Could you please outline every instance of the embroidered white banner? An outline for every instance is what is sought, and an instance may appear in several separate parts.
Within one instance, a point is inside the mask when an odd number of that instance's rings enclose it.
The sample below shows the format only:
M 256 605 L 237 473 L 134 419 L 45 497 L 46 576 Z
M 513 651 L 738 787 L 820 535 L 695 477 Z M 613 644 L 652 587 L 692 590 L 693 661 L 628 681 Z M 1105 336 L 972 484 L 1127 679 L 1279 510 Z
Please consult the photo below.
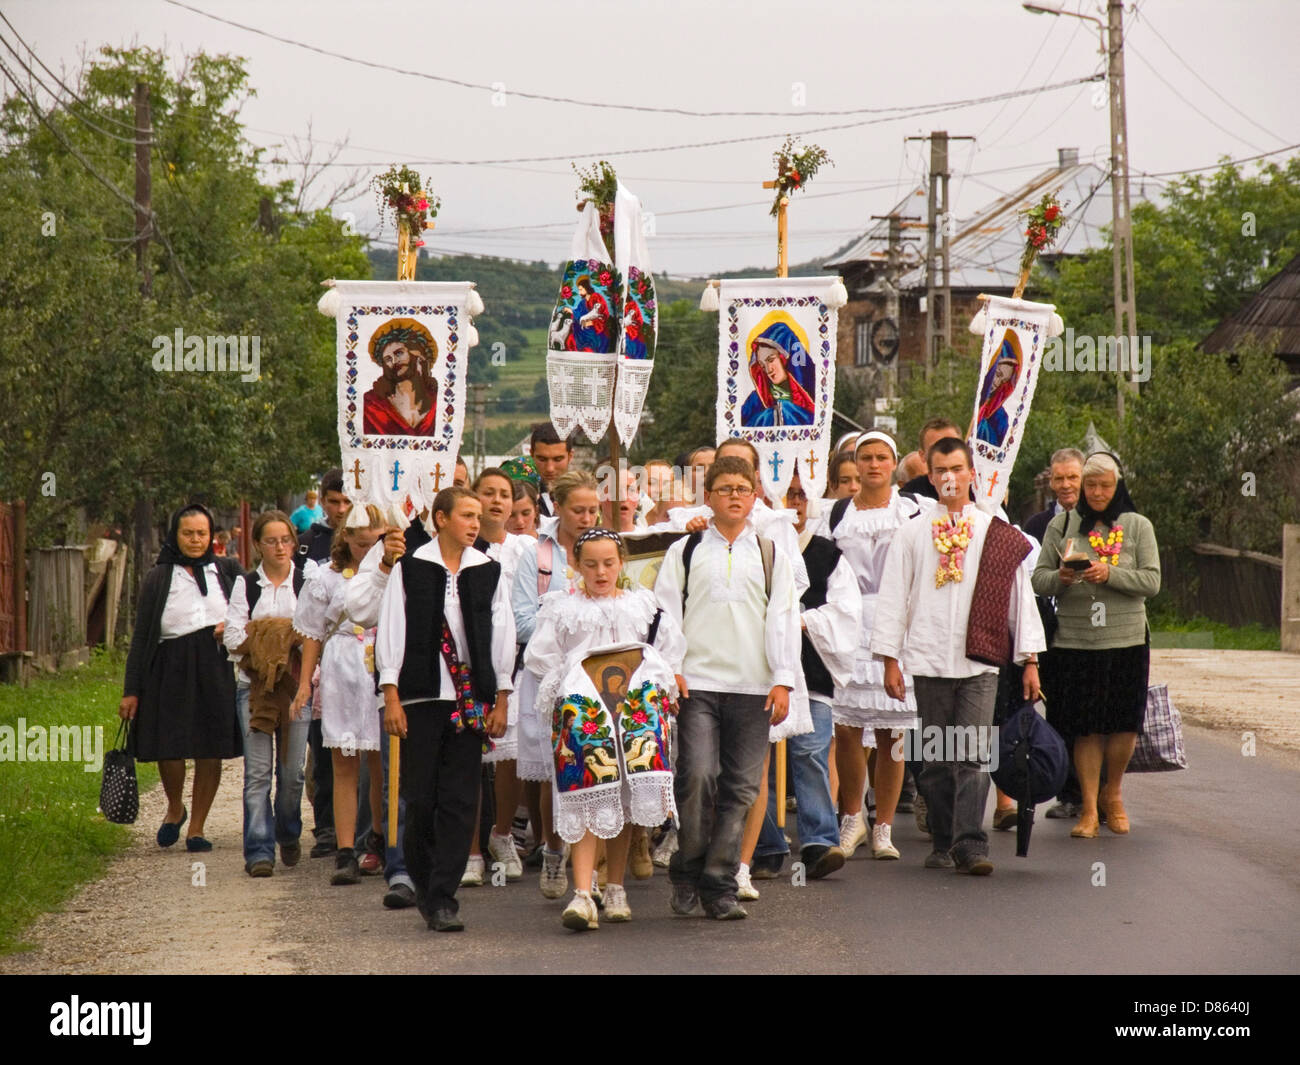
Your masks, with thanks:
M 971 426 L 968 438 L 974 457 L 976 505 L 986 512 L 996 513 L 1004 500 L 1013 466 L 1020 447 L 1041 368 L 1043 347 L 1054 326 L 1054 305 L 993 296 L 987 302 L 983 314 L 983 348 Z
M 797 466 L 805 492 L 813 499 L 823 495 L 832 429 L 838 294 L 844 291 L 837 276 L 820 277 L 722 280 L 719 285 L 719 350 L 717 416 L 717 438 L 741 437 L 753 443 L 760 454 L 759 475 L 766 493 L 779 507 Z
M 657 335 L 657 303 L 639 200 L 620 184 L 616 194 L 613 219 L 615 260 L 612 264 L 600 231 L 600 216 L 593 202 L 584 205 L 575 232 L 548 335 L 547 373 L 552 423 L 563 438 L 579 426 L 593 443 L 604 435 L 612 419 L 622 442 L 628 445 L 637 430 L 652 369 Z
M 470 312 L 483 306 L 471 283 L 337 281 L 329 304 L 337 318 L 338 428 L 346 488 L 354 503 L 374 503 L 387 511 L 426 509 L 439 489 L 451 485 L 462 436 L 469 350 L 478 340 Z

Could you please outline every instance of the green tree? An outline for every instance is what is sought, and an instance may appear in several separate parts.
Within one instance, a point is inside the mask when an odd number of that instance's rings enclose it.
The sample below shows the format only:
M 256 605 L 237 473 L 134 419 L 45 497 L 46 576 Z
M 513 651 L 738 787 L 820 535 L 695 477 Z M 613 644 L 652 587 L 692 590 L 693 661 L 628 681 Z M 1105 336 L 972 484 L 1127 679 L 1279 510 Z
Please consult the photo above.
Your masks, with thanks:
M 238 114 L 251 89 L 241 60 L 198 54 L 170 74 L 162 51 L 105 48 L 88 63 L 76 84 L 80 102 L 47 115 L 17 94 L 0 111 L 0 221 L 7 238 L 0 246 L 0 374 L 10 394 L 0 416 L 0 496 L 22 495 L 32 503 L 32 537 L 37 543 L 57 535 L 77 507 L 94 519 L 125 521 L 138 501 L 164 511 L 195 495 L 226 506 L 245 496 L 260 505 L 305 484 L 337 454 L 335 431 L 334 323 L 315 313 L 319 279 L 366 276 L 370 272 L 359 243 L 329 211 L 303 208 L 302 188 L 289 181 L 269 186 L 258 177 L 259 151 L 244 140 Z M 133 94 L 137 80 L 149 85 L 153 136 L 153 204 L 158 230 L 146 253 L 153 280 L 149 296 L 141 296 L 132 242 L 133 211 L 77 159 L 76 152 L 109 184 L 131 197 L 134 177 Z M 159 343 L 181 329 L 184 335 L 257 338 L 261 378 L 242 382 L 239 373 L 157 373 L 152 364 Z M 46 470 L 57 474 L 53 497 L 37 492 Z
M 1300 251 L 1300 155 L 1281 164 L 1269 163 L 1253 176 L 1230 164 L 1211 174 L 1185 175 L 1166 186 L 1163 205 L 1148 201 L 1135 204 L 1132 211 L 1136 313 L 1139 330 L 1159 345 L 1180 339 L 1202 340 L 1221 319 L 1231 314 L 1276 271 Z M 1103 336 L 1114 333 L 1111 241 L 1108 230 L 1102 244 L 1092 252 L 1059 261 L 1053 271 L 1040 268 L 1035 275 L 1034 298 L 1053 303 L 1076 333 Z

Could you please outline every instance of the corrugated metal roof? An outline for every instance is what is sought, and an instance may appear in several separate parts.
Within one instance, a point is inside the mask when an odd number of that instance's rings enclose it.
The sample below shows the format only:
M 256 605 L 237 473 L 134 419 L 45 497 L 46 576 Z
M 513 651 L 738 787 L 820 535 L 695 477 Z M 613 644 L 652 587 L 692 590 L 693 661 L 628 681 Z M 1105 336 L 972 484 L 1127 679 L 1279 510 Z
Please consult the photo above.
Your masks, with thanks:
M 887 219 L 875 220 L 861 238 L 842 254 L 822 264 L 825 269 L 833 269 L 857 262 L 887 262 L 889 223 Z M 924 219 L 926 215 L 928 191 L 924 185 L 918 185 L 885 214 L 914 215 Z
M 1045 193 L 1054 193 L 1063 205 L 1067 221 L 1051 254 L 1078 254 L 1102 245 L 1102 227 L 1111 223 L 1111 196 L 1107 170 L 1089 162 L 1044 171 L 1011 193 L 998 198 L 968 219 L 958 219 L 958 230 L 950 242 L 951 286 L 955 289 L 994 290 L 1014 288 L 1019 275 L 1019 260 L 1024 247 L 1024 222 L 1021 212 L 1038 202 Z M 830 269 L 854 262 L 884 262 L 887 249 L 888 221 L 877 221 L 851 249 L 825 265 Z M 926 190 L 919 186 L 893 210 L 925 216 Z M 926 287 L 924 266 L 907 271 L 900 280 L 902 290 Z

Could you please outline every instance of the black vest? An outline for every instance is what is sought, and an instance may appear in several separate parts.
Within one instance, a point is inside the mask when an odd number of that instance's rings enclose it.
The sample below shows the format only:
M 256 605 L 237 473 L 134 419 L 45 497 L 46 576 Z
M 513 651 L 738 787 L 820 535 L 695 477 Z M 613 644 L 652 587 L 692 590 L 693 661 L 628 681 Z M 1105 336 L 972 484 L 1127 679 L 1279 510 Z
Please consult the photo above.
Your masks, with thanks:
M 447 572 L 442 565 L 407 554 L 400 561 L 405 597 L 406 633 L 404 655 L 398 682 L 399 697 L 403 701 L 432 698 L 448 700 L 455 698 L 453 692 L 440 692 L 440 643 L 446 587 Z M 456 577 L 468 647 L 457 647 L 458 658 L 469 665 L 476 698 L 490 705 L 496 703 L 497 681 L 492 662 L 492 603 L 501 572 L 499 563 L 490 559 L 485 563 L 461 568 Z
M 800 600 L 802 607 L 813 610 L 826 604 L 829 578 L 841 556 L 841 552 L 830 539 L 814 535 L 802 552 L 810 583 Z M 812 644 L 806 632 L 802 636 L 801 661 L 809 693 L 834 695 L 834 681 Z

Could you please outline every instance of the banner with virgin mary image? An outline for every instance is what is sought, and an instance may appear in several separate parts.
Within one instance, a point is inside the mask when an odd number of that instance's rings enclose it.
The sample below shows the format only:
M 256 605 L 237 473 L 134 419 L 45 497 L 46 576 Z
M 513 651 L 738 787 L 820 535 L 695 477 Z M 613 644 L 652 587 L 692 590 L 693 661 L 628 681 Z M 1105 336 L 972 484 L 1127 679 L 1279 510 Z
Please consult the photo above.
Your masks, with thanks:
M 996 513 L 1005 498 L 1007 486 L 1022 440 L 1041 368 L 1043 348 L 1052 328 L 1055 309 L 1053 305 L 994 296 L 989 298 L 983 313 L 982 354 L 969 441 L 974 457 L 976 505 L 990 513 Z
M 451 485 L 462 438 L 469 350 L 478 341 L 471 314 L 483 308 L 472 283 L 337 281 L 323 310 L 337 319 L 338 428 L 346 491 L 354 503 L 354 513 L 365 513 L 357 504 L 374 503 L 389 513 L 427 510 L 438 490 Z
M 566 439 L 578 426 L 594 444 L 608 429 L 613 398 L 622 306 L 622 285 L 620 276 L 607 251 L 600 233 L 598 209 L 589 200 L 583 207 L 561 283 L 560 295 L 548 329 L 547 373 L 551 420 L 561 438 Z
M 834 293 L 843 291 L 838 277 L 723 280 L 719 283 L 719 355 L 717 417 L 717 438 L 740 437 L 752 442 L 760 454 L 759 476 L 768 497 L 780 502 L 797 468 L 809 497 L 820 497 L 825 489 L 835 382 L 837 303 Z

